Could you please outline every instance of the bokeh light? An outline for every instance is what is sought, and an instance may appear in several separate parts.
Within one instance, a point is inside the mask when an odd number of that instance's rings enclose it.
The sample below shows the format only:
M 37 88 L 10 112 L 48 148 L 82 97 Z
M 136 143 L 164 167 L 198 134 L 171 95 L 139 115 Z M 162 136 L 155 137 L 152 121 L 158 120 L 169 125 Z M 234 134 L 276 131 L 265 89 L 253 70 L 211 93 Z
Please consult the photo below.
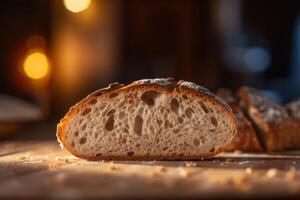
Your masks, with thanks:
M 91 0 L 63 0 L 65 8 L 70 11 L 74 13 L 77 13 L 85 10 L 90 6 L 91 2 Z
M 244 61 L 248 69 L 253 72 L 262 72 L 268 68 L 271 62 L 271 57 L 269 53 L 265 48 L 259 47 L 252 47 L 248 49 L 247 49 L 244 54 Z
M 23 68 L 25 75 L 32 79 L 40 79 L 44 78 L 48 75 L 49 71 L 49 65 L 47 57 L 44 53 L 40 52 L 34 52 L 29 55 L 26 58 L 23 65 Z

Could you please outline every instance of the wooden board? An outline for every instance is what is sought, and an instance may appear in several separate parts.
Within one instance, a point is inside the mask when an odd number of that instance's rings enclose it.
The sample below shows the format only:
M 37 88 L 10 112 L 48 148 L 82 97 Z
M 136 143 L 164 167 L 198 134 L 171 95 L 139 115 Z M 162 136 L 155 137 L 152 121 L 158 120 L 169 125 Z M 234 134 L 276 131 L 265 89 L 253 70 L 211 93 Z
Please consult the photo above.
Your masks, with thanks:
M 222 154 L 217 157 L 199 161 L 188 162 L 180 161 L 167 161 L 163 162 L 157 161 L 146 162 L 122 161 L 116 162 L 104 161 L 92 162 L 76 158 L 61 149 L 56 141 L 24 141 L 4 142 L 0 143 L 0 198 L 50 198 L 54 199 L 63 198 L 137 198 L 146 197 L 150 198 L 195 197 L 199 198 L 240 197 L 295 197 L 300 196 L 300 153 L 294 152 L 270 155 L 241 154 L 241 153 Z

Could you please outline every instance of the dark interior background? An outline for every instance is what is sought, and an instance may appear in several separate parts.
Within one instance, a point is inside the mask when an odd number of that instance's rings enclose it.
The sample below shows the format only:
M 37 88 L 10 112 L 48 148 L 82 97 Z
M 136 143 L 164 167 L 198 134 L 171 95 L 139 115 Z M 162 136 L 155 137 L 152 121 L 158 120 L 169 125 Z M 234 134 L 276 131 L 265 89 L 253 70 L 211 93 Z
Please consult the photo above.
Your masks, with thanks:
M 72 13 L 65 8 L 62 0 L 30 0 L 24 1 L 18 0 L 0 1 L 0 93 L 13 95 L 32 102 L 45 109 L 49 119 L 58 119 L 67 111 L 69 107 L 92 91 L 107 86 L 108 83 L 117 81 L 128 83 L 137 79 L 163 77 L 170 77 L 192 81 L 201 84 L 214 91 L 218 88 L 223 87 L 235 89 L 243 85 L 247 85 L 262 89 L 279 101 L 287 102 L 300 96 L 300 4 L 296 1 L 272 0 L 171 0 L 130 0 L 126 1 L 116 0 L 93 0 L 88 9 L 78 13 Z M 51 69 L 47 83 L 40 86 L 20 72 L 24 60 L 31 47 L 27 40 L 34 35 L 40 37 L 44 41 L 38 45 L 48 57 Z

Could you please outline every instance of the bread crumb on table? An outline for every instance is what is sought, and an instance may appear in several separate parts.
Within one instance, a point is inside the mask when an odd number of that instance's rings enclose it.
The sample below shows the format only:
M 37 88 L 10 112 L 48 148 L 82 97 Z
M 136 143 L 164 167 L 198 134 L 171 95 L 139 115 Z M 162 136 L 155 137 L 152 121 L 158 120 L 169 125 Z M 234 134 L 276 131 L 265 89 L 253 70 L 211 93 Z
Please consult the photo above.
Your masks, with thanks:
M 184 178 L 188 177 L 189 175 L 188 171 L 184 168 L 182 167 L 178 167 L 177 169 L 179 176 L 183 177 Z
M 21 156 L 17 156 L 16 159 L 19 160 L 25 160 L 29 157 L 27 155 L 23 155 Z
M 196 167 L 197 165 L 197 163 L 193 162 L 185 162 L 185 166 L 188 167 Z
M 238 176 L 236 177 L 235 177 L 232 179 L 233 185 L 239 188 L 242 188 L 246 186 L 247 180 L 245 176 Z
M 108 164 L 108 168 L 110 171 L 114 171 L 121 170 L 121 168 L 115 165 L 113 161 L 112 161 Z
M 62 164 L 58 162 L 52 162 L 54 163 L 49 163 L 48 166 L 49 169 L 55 169 L 59 168 Z
M 252 168 L 248 167 L 245 169 L 246 174 L 250 175 L 250 173 L 251 175 L 253 171 Z
M 290 181 L 294 180 L 296 176 L 296 172 L 295 168 L 293 168 L 289 169 L 285 174 L 285 178 L 284 176 L 285 180 Z
M 276 170 L 278 169 L 272 168 L 270 169 L 266 172 L 266 177 L 269 178 L 274 178 L 277 174 L 278 171 Z

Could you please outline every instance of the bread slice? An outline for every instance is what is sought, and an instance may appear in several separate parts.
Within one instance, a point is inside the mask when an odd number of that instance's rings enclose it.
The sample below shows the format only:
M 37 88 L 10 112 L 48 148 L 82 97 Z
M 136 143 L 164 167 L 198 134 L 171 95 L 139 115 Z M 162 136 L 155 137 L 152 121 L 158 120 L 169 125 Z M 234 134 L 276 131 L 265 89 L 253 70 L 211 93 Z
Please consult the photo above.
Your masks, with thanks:
M 283 107 L 266 96 L 260 91 L 249 87 L 243 87 L 238 90 L 238 95 L 240 98 L 240 106 L 244 109 L 248 116 L 251 120 L 258 131 L 259 138 L 263 144 L 267 151 L 274 151 L 292 149 L 298 148 L 300 143 L 300 132 L 297 130 L 294 122 Z
M 205 88 L 190 82 L 182 81 L 176 82 L 172 79 L 148 79 L 134 82 L 129 85 L 115 84 L 111 85 L 107 88 L 97 91 L 73 106 L 63 119 L 58 123 L 57 134 L 59 142 L 71 153 L 76 156 L 90 160 L 108 159 L 153 160 L 197 159 L 212 156 L 221 151 L 223 147 L 229 143 L 236 132 L 237 128 L 237 122 L 229 106 Z
M 248 120 L 239 106 L 239 100 L 236 98 L 231 90 L 223 88 L 222 88 L 218 90 L 216 94 L 228 104 L 231 108 L 236 117 L 238 124 L 238 129 L 237 133 L 232 140 L 224 149 L 226 151 L 230 152 L 238 150 L 244 152 L 259 152 L 263 151 L 263 149 L 258 139 L 255 131 L 252 125 L 251 121 Z

